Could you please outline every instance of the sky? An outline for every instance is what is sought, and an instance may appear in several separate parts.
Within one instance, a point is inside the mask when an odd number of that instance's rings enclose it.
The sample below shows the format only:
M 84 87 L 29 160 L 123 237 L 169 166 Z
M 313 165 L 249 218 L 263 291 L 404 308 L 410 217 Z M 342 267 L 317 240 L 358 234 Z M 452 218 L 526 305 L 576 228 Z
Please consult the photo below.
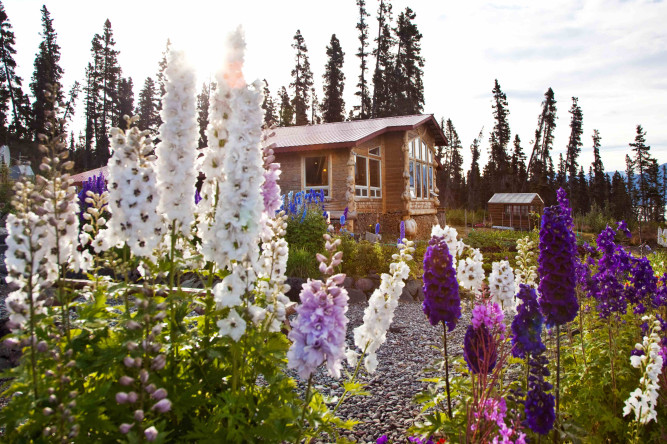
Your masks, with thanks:
M 493 128 L 492 89 L 496 78 L 507 97 L 512 140 L 517 133 L 529 158 L 544 94 L 550 86 L 556 94 L 558 118 L 552 155 L 556 165 L 568 142 L 572 97 L 578 97 L 584 116 L 583 147 L 579 162 L 587 171 L 592 159 L 592 129 L 599 129 L 602 139 L 602 157 L 606 171 L 623 170 L 638 124 L 645 129 L 647 143 L 660 164 L 667 161 L 667 2 L 642 0 L 476 1 L 392 0 L 394 19 L 408 6 L 416 13 L 415 21 L 423 37 L 425 112 L 452 121 L 463 143 L 466 170 L 470 160 L 469 146 L 483 127 L 482 164 L 487 160 L 489 132 Z M 201 81 L 208 81 L 223 61 L 225 36 L 239 25 L 245 30 L 247 45 L 245 75 L 248 81 L 265 78 L 274 97 L 281 86 L 289 86 L 296 53 L 291 46 L 296 30 L 300 29 L 306 43 L 319 99 L 322 95 L 322 77 L 326 60 L 326 47 L 335 33 L 345 53 L 345 98 L 347 110 L 359 103 L 354 94 L 359 75 L 357 11 L 355 0 L 298 0 L 233 2 L 221 0 L 115 0 L 109 3 L 90 0 L 3 0 L 16 37 L 18 72 L 28 86 L 41 36 L 41 8 L 44 3 L 53 18 L 64 71 L 63 85 L 67 91 L 76 80 L 83 83 L 85 68 L 91 58 L 91 40 L 96 33 L 101 33 L 106 19 L 110 19 L 124 76 L 133 78 L 136 98 L 147 76 L 155 77 L 168 38 L 177 48 L 185 50 Z M 371 39 L 376 37 L 378 0 L 366 0 Z M 74 132 L 82 131 L 82 94 L 73 128 Z

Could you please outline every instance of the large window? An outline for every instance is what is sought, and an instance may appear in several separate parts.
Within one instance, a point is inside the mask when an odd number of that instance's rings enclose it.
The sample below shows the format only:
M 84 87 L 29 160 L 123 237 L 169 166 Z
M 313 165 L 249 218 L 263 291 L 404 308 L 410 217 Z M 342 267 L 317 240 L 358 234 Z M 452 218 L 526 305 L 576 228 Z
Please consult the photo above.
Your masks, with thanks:
M 330 196 L 329 183 L 329 162 L 327 156 L 314 156 L 312 157 L 304 157 L 304 174 L 305 178 L 304 185 L 304 189 L 309 190 L 323 190 L 326 198 Z
M 411 140 L 409 147 L 409 159 L 410 193 L 412 198 L 423 199 L 436 196 L 434 189 L 435 188 L 434 177 L 435 158 L 431 150 L 426 143 L 419 138 Z
M 380 148 L 377 147 L 369 150 L 369 157 L 355 155 L 355 196 L 365 198 L 382 198 L 381 187 L 381 171 Z

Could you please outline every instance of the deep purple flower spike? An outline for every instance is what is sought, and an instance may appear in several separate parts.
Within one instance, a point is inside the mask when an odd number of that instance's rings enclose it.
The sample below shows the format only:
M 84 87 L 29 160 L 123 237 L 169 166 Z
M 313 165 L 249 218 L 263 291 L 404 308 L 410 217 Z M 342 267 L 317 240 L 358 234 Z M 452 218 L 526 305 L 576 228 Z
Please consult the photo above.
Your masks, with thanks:
M 424 312 L 427 316 L 431 325 L 436 325 L 440 322 L 444 323 L 450 332 L 454 329 L 461 314 L 459 288 L 452 256 L 444 239 L 439 237 L 434 237 L 430 241 L 424 256 L 424 265 L 423 286 L 424 300 L 422 306 Z

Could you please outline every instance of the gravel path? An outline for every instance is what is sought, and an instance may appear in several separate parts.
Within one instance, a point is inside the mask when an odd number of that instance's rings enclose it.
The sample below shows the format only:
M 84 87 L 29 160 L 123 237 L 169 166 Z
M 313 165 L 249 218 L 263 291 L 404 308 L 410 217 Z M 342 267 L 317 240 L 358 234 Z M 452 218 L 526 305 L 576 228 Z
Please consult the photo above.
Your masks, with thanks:
M 407 429 L 412 426 L 420 411 L 419 406 L 412 401 L 415 395 L 426 388 L 427 384 L 418 380 L 427 376 L 422 371 L 436 360 L 442 352 L 442 327 L 431 327 L 422 311 L 421 302 L 411 301 L 401 301 L 396 310 L 394 319 L 385 343 L 378 351 L 378 368 L 374 374 L 368 375 L 362 367 L 360 381 L 368 384 L 365 388 L 370 392 L 370 396 L 360 396 L 346 399 L 336 415 L 345 419 L 355 419 L 359 422 L 351 432 L 344 431 L 342 435 L 361 443 L 368 442 L 375 443 L 376 439 L 385 434 L 394 442 L 407 442 Z M 340 396 L 343 391 L 342 384 L 344 380 L 336 380 L 328 376 L 325 368 L 321 367 L 314 378 L 314 385 L 324 394 Z M 464 314 L 456 329 L 448 335 L 448 349 L 452 358 L 462 354 L 463 337 L 470 317 Z M 347 340 L 348 346 L 353 344 L 353 329 L 362 323 L 363 314 L 366 304 L 354 304 L 349 306 Z M 305 383 L 296 376 L 300 389 L 305 391 Z

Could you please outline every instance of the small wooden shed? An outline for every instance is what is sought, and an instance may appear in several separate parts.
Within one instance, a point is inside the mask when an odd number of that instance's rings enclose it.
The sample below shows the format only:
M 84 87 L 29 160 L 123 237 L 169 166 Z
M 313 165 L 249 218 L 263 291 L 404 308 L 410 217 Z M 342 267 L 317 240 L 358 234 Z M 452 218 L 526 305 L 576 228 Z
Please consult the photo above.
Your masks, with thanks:
M 544 203 L 541 197 L 536 193 L 495 193 L 488 202 L 488 212 L 493 226 L 510 227 L 521 230 L 529 230 L 534 227 L 535 221 L 531 219 L 530 214 L 535 213 L 541 216 L 543 213 Z

